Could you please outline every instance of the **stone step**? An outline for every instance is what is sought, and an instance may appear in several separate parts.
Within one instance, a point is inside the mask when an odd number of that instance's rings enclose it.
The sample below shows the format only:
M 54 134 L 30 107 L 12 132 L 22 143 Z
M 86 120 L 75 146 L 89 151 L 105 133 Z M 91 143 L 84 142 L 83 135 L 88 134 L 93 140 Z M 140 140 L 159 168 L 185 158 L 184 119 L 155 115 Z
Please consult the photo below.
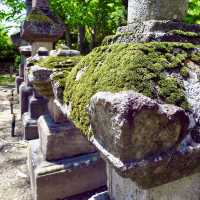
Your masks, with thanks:
M 39 139 L 30 141 L 29 147 L 28 162 L 28 167 L 30 175 L 32 192 L 34 200 L 49 200 L 62 199 L 83 193 L 89 191 L 93 190 L 106 185 L 105 164 L 100 157 L 98 153 L 93 153 L 66 159 L 58 160 L 53 162 L 49 162 L 44 159 L 40 150 L 40 143 Z

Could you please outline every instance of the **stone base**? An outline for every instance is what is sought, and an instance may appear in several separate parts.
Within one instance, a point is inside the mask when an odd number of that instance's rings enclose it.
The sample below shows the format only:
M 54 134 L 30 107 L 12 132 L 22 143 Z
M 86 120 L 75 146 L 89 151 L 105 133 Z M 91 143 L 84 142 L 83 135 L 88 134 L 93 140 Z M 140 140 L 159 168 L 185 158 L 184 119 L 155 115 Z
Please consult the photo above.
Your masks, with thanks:
M 15 81 L 17 94 L 19 94 L 19 88 L 22 83 L 24 80 L 22 77 L 18 76 L 17 76 Z
M 199 200 L 200 194 L 200 173 L 195 174 L 178 180 L 158 187 L 153 188 L 148 190 L 142 189 L 134 182 L 130 179 L 121 177 L 115 171 L 109 164 L 107 168 L 108 183 L 108 187 L 109 191 L 110 199 L 115 200 L 170 200 Z
M 49 200 L 62 199 L 83 193 L 89 191 L 96 189 L 106 184 L 105 164 L 100 158 L 98 153 L 87 154 L 69 159 L 65 159 L 52 162 L 47 162 L 43 157 L 39 147 L 40 143 L 39 139 L 37 140 L 32 140 L 29 145 L 28 166 L 30 174 L 32 192 L 34 200 Z
M 38 131 L 37 120 L 33 119 L 31 119 L 29 113 L 27 112 L 23 114 L 22 121 L 23 121 L 22 126 L 24 138 L 26 140 L 30 140 L 37 139 L 39 136 Z
M 41 146 L 41 150 L 46 160 L 55 160 L 67 157 L 72 157 L 85 154 L 92 153 L 96 152 L 96 149 L 93 144 L 92 144 L 80 133 L 79 129 L 77 129 L 71 121 L 70 121 L 63 123 L 55 123 L 49 115 L 42 115 L 38 120 L 38 129 Z
M 69 159 L 65 159 L 54 162 L 47 162 L 43 157 L 39 147 L 41 141 L 37 140 L 32 140 L 29 147 L 28 164 L 30 175 L 32 192 L 34 200 L 51 200 L 62 199 L 96 189 L 106 184 L 105 163 L 102 161 L 97 153 L 88 154 L 76 157 Z

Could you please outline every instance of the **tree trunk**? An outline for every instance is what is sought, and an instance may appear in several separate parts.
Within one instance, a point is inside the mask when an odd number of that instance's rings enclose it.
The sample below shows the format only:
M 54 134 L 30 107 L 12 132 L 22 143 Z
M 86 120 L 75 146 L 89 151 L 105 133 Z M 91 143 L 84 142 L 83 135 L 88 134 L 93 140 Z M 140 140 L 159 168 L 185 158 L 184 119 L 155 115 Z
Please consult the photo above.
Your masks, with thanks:
M 80 25 L 78 28 L 79 28 L 78 43 L 80 52 L 82 53 L 80 54 L 84 54 L 85 52 L 85 27 Z
M 96 25 L 93 29 L 92 34 L 92 40 L 91 45 L 91 49 L 95 48 L 97 44 L 97 36 L 96 38 L 97 34 L 97 32 Z
M 66 44 L 70 49 L 72 47 L 72 43 L 71 38 L 70 29 L 69 25 L 66 25 L 65 38 Z

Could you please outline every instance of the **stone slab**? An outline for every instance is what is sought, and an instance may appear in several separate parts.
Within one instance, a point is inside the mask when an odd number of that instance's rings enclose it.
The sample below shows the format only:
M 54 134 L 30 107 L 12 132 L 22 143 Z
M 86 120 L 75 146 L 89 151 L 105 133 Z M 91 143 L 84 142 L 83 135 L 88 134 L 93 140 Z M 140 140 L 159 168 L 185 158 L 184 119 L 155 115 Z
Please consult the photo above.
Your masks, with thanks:
M 130 179 L 119 176 L 112 167 L 108 165 L 107 169 L 108 183 L 108 187 L 109 191 L 110 199 L 119 200 L 174 200 L 199 200 L 200 194 L 200 173 L 195 174 L 191 176 L 183 178 L 173 182 L 157 187 L 147 190 L 141 189 L 135 182 Z
M 23 131 L 24 139 L 27 140 L 37 139 L 39 136 L 38 131 L 37 120 L 33 119 L 31 119 L 29 113 L 27 112 L 23 114 L 22 120 L 23 124 L 22 122 L 22 127 Z
M 50 115 L 53 119 L 55 123 L 64 123 L 68 121 L 67 113 L 63 105 L 56 99 L 53 99 L 53 98 L 49 100 L 48 105 L 48 110 Z
M 92 144 L 80 133 L 79 129 L 77 129 L 71 121 L 69 121 L 65 123 L 55 123 L 49 115 L 42 115 L 38 120 L 38 128 L 41 145 L 41 149 L 45 159 L 48 160 L 54 160 L 66 157 L 71 157 L 87 153 L 91 153 L 96 151 L 96 149 L 93 144 Z
M 56 162 L 48 162 L 44 160 L 41 152 L 39 146 L 40 143 L 39 140 L 32 140 L 29 145 L 28 167 L 30 174 L 32 192 L 34 200 L 51 200 L 62 199 L 96 189 L 106 184 L 105 168 L 105 164 L 99 157 L 98 153 L 94 153 L 80 156 L 68 159 L 60 160 Z

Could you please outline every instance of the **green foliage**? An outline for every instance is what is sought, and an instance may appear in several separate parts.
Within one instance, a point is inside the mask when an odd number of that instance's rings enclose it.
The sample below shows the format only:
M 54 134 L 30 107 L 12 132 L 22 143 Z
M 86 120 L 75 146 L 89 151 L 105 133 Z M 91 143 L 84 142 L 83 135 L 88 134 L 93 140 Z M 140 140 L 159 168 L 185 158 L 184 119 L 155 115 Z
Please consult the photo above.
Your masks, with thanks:
M 5 74 L 4 75 L 0 74 L 0 86 L 7 86 L 13 84 L 14 84 L 15 78 L 15 77 Z
M 15 53 L 14 48 L 12 44 L 11 40 L 8 35 L 6 31 L 3 27 L 0 27 L 0 61 L 14 61 L 15 57 Z
M 189 4 L 188 13 L 185 20 L 186 22 L 194 24 L 197 23 L 195 24 L 200 24 L 200 1 L 198 0 L 189 0 Z
M 64 95 L 65 101 L 67 104 L 71 104 L 72 108 L 70 116 L 76 124 L 82 131 L 84 133 L 88 135 L 88 129 L 89 123 L 88 116 L 86 112 L 86 108 L 89 103 L 90 99 L 96 92 L 103 91 L 118 92 L 122 91 L 133 90 L 142 93 L 147 96 L 160 101 L 180 106 L 186 109 L 189 109 L 189 105 L 186 99 L 183 84 L 176 76 L 170 75 L 172 72 L 180 74 L 185 78 L 185 74 L 182 75 L 185 63 L 188 59 L 192 59 L 192 54 L 195 54 L 195 46 L 191 44 L 173 43 L 138 43 L 136 44 L 118 44 L 100 47 L 95 49 L 75 66 L 66 78 L 66 85 Z

